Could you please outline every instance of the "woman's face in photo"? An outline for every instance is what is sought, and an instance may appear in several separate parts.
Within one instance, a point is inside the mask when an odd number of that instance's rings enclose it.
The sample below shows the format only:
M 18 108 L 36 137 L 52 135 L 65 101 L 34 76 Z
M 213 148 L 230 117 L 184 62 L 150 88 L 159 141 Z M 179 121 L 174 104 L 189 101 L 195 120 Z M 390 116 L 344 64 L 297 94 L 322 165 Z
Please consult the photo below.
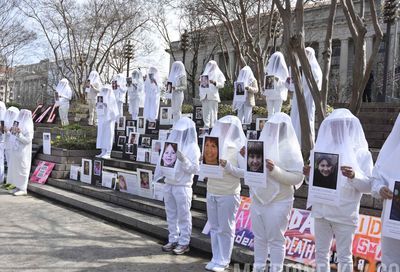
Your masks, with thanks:
M 176 153 L 172 145 L 168 145 L 165 150 L 163 156 L 164 166 L 173 166 L 177 158 Z
M 218 160 L 217 162 L 218 156 L 218 146 L 214 141 L 207 139 L 206 143 L 205 141 L 204 151 L 204 155 L 205 163 L 210 164 L 218 164 Z
M 318 169 L 322 175 L 326 177 L 330 175 L 332 172 L 332 170 L 333 166 L 329 164 L 327 160 L 325 160 L 325 159 L 321 161 L 318 166 Z
M 250 170 L 251 171 L 255 172 L 260 170 L 262 166 L 262 159 L 263 159 L 261 155 L 259 154 L 248 154 L 248 166 Z
M 126 190 L 127 187 L 126 184 L 125 178 L 122 176 L 120 176 L 119 181 L 120 189 Z

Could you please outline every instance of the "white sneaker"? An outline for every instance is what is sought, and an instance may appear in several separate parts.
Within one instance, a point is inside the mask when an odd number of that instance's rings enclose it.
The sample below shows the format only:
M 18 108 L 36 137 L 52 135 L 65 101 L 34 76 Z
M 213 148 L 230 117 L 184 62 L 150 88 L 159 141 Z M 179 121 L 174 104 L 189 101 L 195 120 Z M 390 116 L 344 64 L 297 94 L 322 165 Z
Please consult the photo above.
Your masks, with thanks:
M 110 159 L 111 158 L 110 154 L 111 155 L 110 153 L 105 153 L 105 154 L 101 156 L 101 158 L 106 159 Z
M 16 196 L 23 196 L 27 195 L 27 192 L 25 191 L 19 190 L 20 191 L 16 191 L 13 195 Z
M 210 270 L 210 271 L 217 272 L 222 272 L 226 270 L 228 267 L 229 269 L 229 264 L 227 265 L 222 265 L 214 264 L 214 265 Z
M 206 270 L 211 271 L 213 270 L 211 270 L 215 265 L 215 263 L 214 263 L 211 261 L 208 263 L 207 264 L 205 267 Z

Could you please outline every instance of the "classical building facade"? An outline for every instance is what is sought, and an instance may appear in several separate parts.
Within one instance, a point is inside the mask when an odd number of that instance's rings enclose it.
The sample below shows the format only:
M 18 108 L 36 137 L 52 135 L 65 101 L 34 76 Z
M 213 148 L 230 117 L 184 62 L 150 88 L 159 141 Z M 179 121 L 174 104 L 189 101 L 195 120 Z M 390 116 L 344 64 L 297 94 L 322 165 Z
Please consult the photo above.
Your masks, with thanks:
M 342 102 L 348 101 L 350 94 L 352 74 L 352 70 L 354 61 L 354 45 L 346 19 L 341 6 L 338 5 L 333 35 L 333 45 L 330 93 L 330 99 Z M 306 46 L 314 47 L 318 60 L 322 65 L 322 53 L 324 49 L 327 22 L 327 18 L 329 14 L 329 4 L 305 8 L 304 21 Z M 221 53 L 221 51 L 215 50 L 216 37 L 214 33 L 209 33 L 204 41 L 200 46 L 198 57 L 199 68 L 197 72 L 199 76 L 204 68 L 204 64 L 210 59 L 214 59 L 223 71 L 228 71 L 233 75 L 236 68 L 234 50 L 230 42 L 227 42 L 228 48 L 228 53 Z M 400 97 L 398 83 L 399 85 L 400 68 L 398 55 L 399 49 L 399 30 L 396 22 L 395 31 L 392 31 L 391 40 L 389 64 L 389 73 L 388 77 L 389 81 L 387 95 L 396 100 Z M 385 49 L 383 40 L 375 63 L 373 71 L 375 78 L 373 89 L 381 88 L 382 82 L 384 52 Z M 366 48 L 367 58 L 371 55 L 374 38 L 374 32 L 372 24 L 370 23 L 369 6 L 366 6 L 365 12 L 366 24 L 368 30 L 366 36 Z M 182 52 L 179 47 L 180 41 L 172 43 L 170 50 L 174 51 L 175 58 L 179 60 L 182 59 Z M 190 51 L 186 53 L 186 66 L 189 71 L 193 56 Z M 380 10 L 381 6 L 380 1 L 376 1 L 376 6 L 380 17 Z M 386 25 L 381 22 L 381 28 L 384 34 L 386 30 Z M 226 58 L 228 65 L 224 66 L 224 58 Z M 279 38 L 277 44 L 283 43 Z M 373 91 L 373 97 L 377 93 Z M 172 55 L 171 56 L 171 62 L 173 62 Z M 226 34 L 226 42 L 228 38 Z

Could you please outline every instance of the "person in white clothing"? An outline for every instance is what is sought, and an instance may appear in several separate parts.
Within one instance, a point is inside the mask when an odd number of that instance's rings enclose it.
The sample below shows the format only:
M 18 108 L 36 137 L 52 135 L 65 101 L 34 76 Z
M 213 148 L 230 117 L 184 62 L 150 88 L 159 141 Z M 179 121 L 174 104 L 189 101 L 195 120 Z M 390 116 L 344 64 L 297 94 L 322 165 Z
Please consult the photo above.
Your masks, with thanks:
M 123 116 L 123 106 L 125 102 L 126 98 L 127 86 L 126 77 L 122 74 L 118 74 L 113 78 L 112 83 L 112 87 L 117 103 L 119 112 L 119 116 Z
M 89 115 L 88 124 L 91 125 L 96 125 L 97 118 L 96 115 L 96 111 L 97 95 L 99 92 L 102 86 L 102 82 L 101 81 L 100 76 L 97 71 L 91 71 L 88 78 L 85 91 L 87 95 L 87 100 L 89 108 Z
M 5 102 L 0 101 L 0 184 L 3 184 L 4 182 L 4 164 L 5 148 L 4 144 L 5 138 L 4 132 L 5 133 L 4 129 L 5 127 L 5 123 L 4 123 L 6 111 L 6 107 L 4 103 Z
M 312 206 L 312 210 L 311 214 L 315 221 L 316 265 L 317 271 L 330 271 L 329 256 L 330 258 L 330 249 L 333 236 L 336 238 L 336 246 L 339 271 L 353 271 L 352 248 L 352 243 L 354 235 L 358 222 L 360 201 L 363 193 L 371 193 L 371 178 L 373 163 L 372 158 L 360 121 L 348 109 L 335 109 L 321 124 L 314 149 L 314 152 L 318 152 L 339 154 L 340 168 L 342 175 L 338 175 L 338 182 L 339 198 L 336 205 L 318 203 L 312 199 L 308 198 L 307 207 Z M 304 174 L 309 177 L 310 167 L 304 167 Z
M 240 203 L 240 178 L 243 174 L 243 170 L 245 162 L 240 154 L 240 150 L 244 145 L 246 141 L 246 137 L 242 129 L 242 125 L 239 119 L 235 116 L 228 115 L 220 119 L 215 123 L 210 136 L 219 137 L 220 147 L 221 153 L 219 154 L 220 160 L 220 165 L 224 168 L 223 179 L 208 178 L 207 187 L 207 215 L 210 228 L 212 255 L 211 261 L 206 265 L 206 269 L 212 271 L 223 271 L 228 268 L 230 261 L 233 247 L 235 232 L 235 219 Z
M 69 113 L 70 101 L 72 98 L 72 91 L 66 78 L 62 78 L 64 79 L 61 79 L 56 88 L 55 97 L 55 101 L 58 106 L 59 114 L 62 126 L 66 126 L 69 125 L 68 114 Z
M 398 181 L 400 176 L 400 170 L 397 163 L 400 161 L 400 141 L 399 137 L 400 133 L 400 115 L 399 115 L 390 134 L 381 149 L 373 170 L 373 177 L 372 194 L 375 198 L 384 200 L 381 218 L 383 219 L 386 213 L 391 211 L 385 211 L 385 202 L 390 199 L 393 199 L 394 193 L 388 186 L 389 181 Z M 381 236 L 382 264 L 382 271 L 396 271 L 400 266 L 400 240 L 385 236 Z M 381 228 L 385 229 L 385 223 Z
M 315 136 L 315 104 L 311 92 L 304 75 L 302 75 L 302 85 L 306 104 L 308 117 L 310 122 L 311 134 L 314 142 Z M 315 80 L 318 86 L 320 91 L 322 87 L 322 71 L 320 67 L 316 58 L 314 49 L 310 47 L 305 48 L 307 58 L 311 67 L 312 73 Z M 301 144 L 301 128 L 299 111 L 296 93 L 293 91 L 293 99 L 291 105 L 292 105 L 291 112 L 290 117 L 291 115 L 292 123 L 294 128 L 300 144 Z
M 144 83 L 142 74 L 140 70 L 136 69 L 132 71 L 132 83 L 128 82 L 128 88 L 129 108 L 129 112 L 132 116 L 132 120 L 137 120 L 138 114 L 139 116 L 139 107 L 143 108 L 144 106 L 145 95 L 144 90 Z
M 266 81 L 264 85 L 264 94 L 266 98 L 268 118 L 272 116 L 273 114 L 281 111 L 283 101 L 286 101 L 288 92 L 287 88 L 285 83 L 288 77 L 288 70 L 283 54 L 280 52 L 276 52 L 271 55 L 265 68 Z
M 10 147 L 7 159 L 8 167 L 7 182 L 15 185 L 17 189 L 13 192 L 15 196 L 19 196 L 26 195 L 27 193 L 28 180 L 31 168 L 32 146 L 32 142 L 34 135 L 34 129 L 31 111 L 24 109 L 19 112 L 19 113 L 11 128 L 5 130 L 9 138 L 7 143 Z
M 109 85 L 102 86 L 101 93 L 98 94 L 96 107 L 98 122 L 97 135 L 96 148 L 103 150 L 97 157 L 110 158 L 112 147 L 114 140 L 114 136 L 115 122 L 119 119 L 119 114 L 117 102 L 114 93 Z
M 258 91 L 258 84 L 256 79 L 250 67 L 245 65 L 240 71 L 236 83 L 239 84 L 243 83 L 245 90 L 245 100 L 238 99 L 238 98 L 235 94 L 234 98 L 232 108 L 233 106 L 233 110 L 237 110 L 237 115 L 242 124 L 250 124 L 252 121 L 252 110 L 255 105 L 255 95 Z
M 223 88 L 225 83 L 226 79 L 224 75 L 214 60 L 208 62 L 200 79 L 200 83 L 202 83 L 206 75 L 208 78 L 208 84 L 201 84 L 199 90 L 200 101 L 202 102 L 202 106 L 204 126 L 206 128 L 212 128 L 215 122 L 218 118 L 218 103 L 221 103 L 219 94 L 218 89 Z
M 172 96 L 171 101 L 172 115 L 175 124 L 181 117 L 182 113 L 182 105 L 184 98 L 184 92 L 187 88 L 187 78 L 184 64 L 180 61 L 176 61 L 172 64 L 167 84 L 170 83 L 172 86 Z
M 150 67 L 144 84 L 145 96 L 144 111 L 144 115 L 145 119 L 151 122 L 155 122 L 158 117 L 160 101 L 160 86 L 161 82 L 158 71 L 155 67 Z
M 15 107 L 11 106 L 13 107 L 9 107 L 6 111 L 4 119 L 4 143 L 5 149 L 4 149 L 6 161 L 7 160 L 8 162 L 9 158 L 9 154 L 11 149 L 11 145 L 9 143 L 10 134 L 5 132 L 9 131 L 12 127 L 14 122 L 17 118 L 19 114 L 19 109 Z
M 285 234 L 294 198 L 294 186 L 300 186 L 304 178 L 302 173 L 303 165 L 303 161 L 300 146 L 291 123 L 290 117 L 284 113 L 280 112 L 273 115 L 268 121 L 264 127 L 260 135 L 259 140 L 264 142 L 264 155 L 266 159 L 266 168 L 268 169 L 267 180 L 267 187 L 265 188 L 250 186 L 251 206 L 251 214 L 252 228 L 254 236 L 254 263 L 253 272 L 270 271 L 283 271 L 283 265 L 285 254 Z M 270 255 L 270 269 L 266 270 L 266 264 L 269 251 Z
M 173 251 L 174 254 L 180 255 L 189 251 L 189 246 L 192 227 L 192 220 L 190 211 L 192 198 L 192 186 L 194 174 L 198 173 L 199 169 L 200 150 L 197 143 L 197 138 L 196 127 L 193 121 L 187 117 L 183 117 L 175 123 L 169 136 L 166 142 L 174 142 L 178 144 L 178 151 L 175 153 L 178 159 L 175 166 L 175 178 L 165 178 L 164 196 L 164 200 L 166 211 L 169 232 L 168 243 L 162 247 L 162 250 L 168 252 Z M 159 163 L 156 168 L 154 180 L 157 180 L 164 176 L 164 175 Z

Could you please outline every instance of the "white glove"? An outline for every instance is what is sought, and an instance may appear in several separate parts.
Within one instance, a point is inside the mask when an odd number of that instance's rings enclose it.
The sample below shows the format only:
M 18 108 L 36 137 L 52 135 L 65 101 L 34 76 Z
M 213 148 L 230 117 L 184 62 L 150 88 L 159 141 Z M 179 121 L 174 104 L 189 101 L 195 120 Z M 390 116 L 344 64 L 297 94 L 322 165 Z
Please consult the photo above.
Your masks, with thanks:
M 185 156 L 182 152 L 178 150 L 177 153 L 177 157 L 179 161 L 184 162 L 186 157 Z

